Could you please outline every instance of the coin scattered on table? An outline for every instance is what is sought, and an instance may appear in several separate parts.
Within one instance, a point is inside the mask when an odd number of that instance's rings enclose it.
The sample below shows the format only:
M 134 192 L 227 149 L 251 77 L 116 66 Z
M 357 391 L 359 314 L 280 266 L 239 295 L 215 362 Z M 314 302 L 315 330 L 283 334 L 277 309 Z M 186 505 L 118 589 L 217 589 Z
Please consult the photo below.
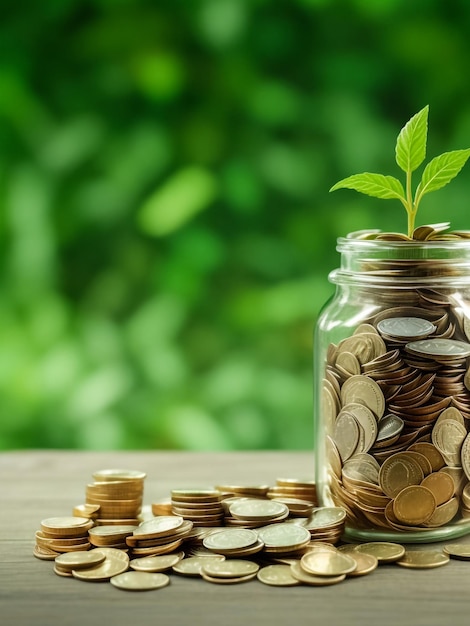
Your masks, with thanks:
M 302 490 L 297 495 L 311 498 L 306 500 L 287 496 L 280 497 L 294 502 L 292 511 L 286 502 L 278 501 L 270 487 L 247 487 L 244 496 L 242 486 L 237 487 L 239 493 L 224 492 L 218 489 L 180 489 L 171 491 L 177 506 L 189 504 L 188 511 L 199 511 L 218 503 L 222 503 L 223 519 L 229 526 L 199 525 L 197 512 L 192 521 L 176 513 L 149 516 L 147 508 L 135 525 L 120 519 L 104 521 L 77 515 L 47 518 L 40 524 L 33 553 L 38 559 L 54 561 L 52 570 L 59 576 L 90 582 L 107 582 L 126 591 L 156 590 L 168 585 L 171 575 L 197 577 L 211 584 L 232 585 L 256 580 L 266 585 L 284 587 L 300 585 L 319 586 L 338 584 L 350 577 L 359 577 L 372 573 L 380 563 L 398 563 L 402 568 L 427 569 L 443 566 L 452 558 L 470 561 L 470 547 L 466 544 L 448 544 L 441 553 L 437 549 L 407 550 L 400 544 L 385 542 L 372 542 L 340 545 L 347 514 L 345 507 L 319 507 L 314 497 L 316 490 L 313 481 L 283 478 L 272 489 Z M 421 441 L 404 453 L 381 466 L 369 452 L 358 452 L 345 462 L 342 473 L 345 484 L 351 485 L 371 507 L 385 505 L 385 513 L 395 529 L 407 529 L 420 518 L 431 528 L 456 515 L 458 498 L 470 510 L 470 483 L 461 484 L 464 469 L 445 466 L 442 454 L 432 443 Z M 112 470 L 98 474 L 119 492 L 127 474 L 129 483 L 143 479 L 140 472 Z M 458 411 L 450 410 L 442 416 L 441 423 L 461 423 Z M 352 407 L 351 415 L 362 415 L 356 420 L 362 429 L 367 429 L 368 408 L 362 413 Z M 389 492 L 397 492 L 393 498 L 384 496 L 380 490 L 381 479 Z M 306 502 L 308 516 L 298 515 Z M 448 455 L 451 445 L 444 444 L 443 453 Z M 352 360 L 348 357 L 342 360 L 348 368 Z M 96 508 L 91 506 L 88 513 L 96 514 Z M 416 485 L 416 475 L 424 477 Z M 404 469 L 412 468 L 407 478 Z

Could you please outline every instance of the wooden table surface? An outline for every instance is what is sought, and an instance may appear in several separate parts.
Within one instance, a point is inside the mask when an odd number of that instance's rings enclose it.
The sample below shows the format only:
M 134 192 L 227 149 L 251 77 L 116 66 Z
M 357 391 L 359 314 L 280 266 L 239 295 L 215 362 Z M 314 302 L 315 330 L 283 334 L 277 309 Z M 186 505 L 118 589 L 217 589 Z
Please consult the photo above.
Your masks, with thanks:
M 256 581 L 235 585 L 213 585 L 202 580 L 172 575 L 170 585 L 160 590 L 136 593 L 118 590 L 108 583 L 89 583 L 54 575 L 52 562 L 38 560 L 33 556 L 34 534 L 43 518 L 70 515 L 73 506 L 84 502 L 86 485 L 94 470 L 112 467 L 146 470 L 145 500 L 147 504 L 168 496 L 171 488 L 214 485 L 218 482 L 246 484 L 274 484 L 276 477 L 306 477 L 313 473 L 313 457 L 309 453 L 273 452 L 195 453 L 179 452 L 91 452 L 25 451 L 0 453 L 0 481 L 2 496 L 0 506 L 0 624 L 34 626 L 107 626 L 126 624 L 133 626 L 160 625 L 248 626 L 309 624 L 383 626 L 468 625 L 470 617 L 470 562 L 452 561 L 446 566 L 431 570 L 409 570 L 393 565 L 380 566 L 372 575 L 349 579 L 338 585 L 320 588 L 302 586 L 287 588 L 269 587 Z M 470 542 L 469 536 L 460 541 Z

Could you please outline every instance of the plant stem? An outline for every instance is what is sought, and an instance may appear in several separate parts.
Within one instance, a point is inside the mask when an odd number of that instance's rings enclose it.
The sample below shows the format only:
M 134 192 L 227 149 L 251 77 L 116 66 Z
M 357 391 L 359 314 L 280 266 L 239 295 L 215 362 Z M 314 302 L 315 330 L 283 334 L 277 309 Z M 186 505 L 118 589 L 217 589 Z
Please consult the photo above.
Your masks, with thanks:
M 406 173 L 406 207 L 408 218 L 408 235 L 411 239 L 413 235 L 415 221 L 416 211 L 414 211 L 412 192 L 411 181 L 412 183 L 412 172 L 409 168 Z

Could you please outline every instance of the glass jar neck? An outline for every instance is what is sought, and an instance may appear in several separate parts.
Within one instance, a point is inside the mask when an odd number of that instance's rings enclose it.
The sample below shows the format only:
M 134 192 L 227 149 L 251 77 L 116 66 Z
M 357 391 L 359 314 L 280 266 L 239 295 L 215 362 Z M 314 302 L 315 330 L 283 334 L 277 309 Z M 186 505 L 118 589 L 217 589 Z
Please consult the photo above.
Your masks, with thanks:
M 419 287 L 439 286 L 444 287 L 470 285 L 470 240 L 434 241 L 397 241 L 365 240 L 354 238 L 354 234 L 345 238 L 338 238 L 337 249 L 341 254 L 341 267 L 330 274 L 329 280 L 336 284 L 365 284 L 372 286 Z

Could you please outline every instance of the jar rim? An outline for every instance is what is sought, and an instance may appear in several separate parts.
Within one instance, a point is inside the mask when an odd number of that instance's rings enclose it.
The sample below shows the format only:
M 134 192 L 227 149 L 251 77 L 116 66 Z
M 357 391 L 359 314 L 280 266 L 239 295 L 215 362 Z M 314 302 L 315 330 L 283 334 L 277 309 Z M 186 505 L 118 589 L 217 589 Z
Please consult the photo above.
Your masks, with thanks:
M 345 236 L 341 236 L 337 238 L 337 251 L 357 250 L 393 250 L 420 249 L 435 250 L 439 249 L 450 250 L 470 250 L 470 239 L 435 240 L 431 241 L 409 240 L 411 241 L 401 240 L 365 239 L 359 238 L 360 235 L 377 234 L 383 232 L 377 229 L 354 231 Z

